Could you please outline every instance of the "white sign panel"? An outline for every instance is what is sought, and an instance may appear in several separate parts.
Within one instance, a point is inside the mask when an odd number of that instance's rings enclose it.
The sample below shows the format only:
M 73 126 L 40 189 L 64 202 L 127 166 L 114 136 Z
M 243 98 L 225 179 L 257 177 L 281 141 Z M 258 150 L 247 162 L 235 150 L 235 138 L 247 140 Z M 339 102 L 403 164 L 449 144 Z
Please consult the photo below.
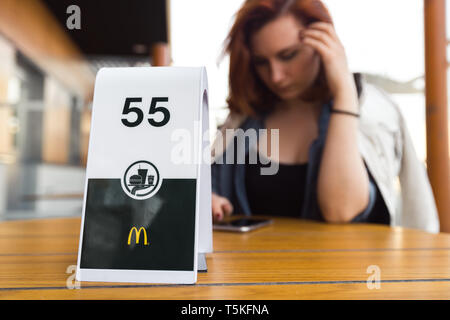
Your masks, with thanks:
M 171 67 L 149 67 L 145 68 L 104 68 L 99 71 L 96 78 L 88 156 L 85 191 L 77 269 L 77 280 L 160 283 L 195 283 L 197 278 L 197 253 L 212 252 L 211 181 L 209 159 L 202 155 L 209 155 L 208 86 L 205 68 Z

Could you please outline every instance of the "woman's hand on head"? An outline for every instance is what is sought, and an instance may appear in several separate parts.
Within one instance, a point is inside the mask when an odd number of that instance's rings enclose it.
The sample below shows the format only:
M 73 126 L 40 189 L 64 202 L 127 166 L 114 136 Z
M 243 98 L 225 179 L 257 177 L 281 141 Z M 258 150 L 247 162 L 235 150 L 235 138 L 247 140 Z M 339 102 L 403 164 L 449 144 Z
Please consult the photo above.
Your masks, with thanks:
M 324 66 L 328 84 L 331 94 L 335 97 L 345 91 L 351 90 L 352 92 L 356 94 L 356 87 L 354 83 L 353 78 L 348 68 L 347 60 L 344 48 L 338 37 L 332 24 L 324 22 L 313 22 L 305 29 L 300 30 L 299 37 L 303 43 L 312 47 L 320 54 Z
M 227 216 L 231 215 L 233 211 L 233 207 L 229 200 L 226 198 L 218 195 L 214 193 L 212 193 L 212 212 L 214 221 L 219 221 L 223 220 L 224 216 L 227 215 Z

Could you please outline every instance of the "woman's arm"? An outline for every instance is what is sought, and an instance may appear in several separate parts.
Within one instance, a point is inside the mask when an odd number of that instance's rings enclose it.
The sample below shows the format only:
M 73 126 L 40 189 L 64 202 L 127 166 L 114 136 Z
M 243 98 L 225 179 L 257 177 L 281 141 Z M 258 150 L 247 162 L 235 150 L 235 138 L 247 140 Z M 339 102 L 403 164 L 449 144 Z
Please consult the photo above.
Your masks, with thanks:
M 332 113 L 330 118 L 325 145 L 323 151 L 318 180 L 318 202 L 325 219 L 330 222 L 348 222 L 367 207 L 369 200 L 369 178 L 361 156 L 358 149 L 357 144 L 358 118 L 337 113 Z M 358 102 L 356 92 L 350 90 L 335 96 L 333 108 L 358 113 Z
M 325 219 L 330 222 L 349 222 L 367 207 L 369 200 L 369 178 L 357 145 L 358 118 L 351 116 L 332 112 L 329 124 L 319 172 L 318 185 L 318 202 Z M 344 48 L 340 42 L 331 24 L 322 22 L 313 23 L 300 35 L 305 44 L 311 45 L 321 56 L 325 69 L 329 88 L 334 99 L 334 109 L 358 113 L 358 101 L 356 87 L 352 76 L 348 69 Z

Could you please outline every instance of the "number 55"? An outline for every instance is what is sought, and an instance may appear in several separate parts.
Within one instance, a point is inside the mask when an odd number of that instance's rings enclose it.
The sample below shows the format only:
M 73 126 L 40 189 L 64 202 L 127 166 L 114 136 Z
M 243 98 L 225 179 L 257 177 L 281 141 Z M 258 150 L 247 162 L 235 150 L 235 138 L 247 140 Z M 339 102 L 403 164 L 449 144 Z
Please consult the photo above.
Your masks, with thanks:
M 140 108 L 136 107 L 131 107 L 130 104 L 137 102 L 142 102 L 142 98 L 138 97 L 131 98 L 127 97 L 125 100 L 124 108 L 121 114 L 126 115 L 131 113 L 135 113 L 137 117 L 135 121 L 130 121 L 125 118 L 120 119 L 124 125 L 128 127 L 135 127 L 141 124 L 143 120 L 144 116 L 143 112 Z M 164 107 L 158 107 L 155 105 L 159 102 L 168 102 L 168 97 L 153 97 L 151 103 L 149 113 L 150 115 L 159 112 L 163 113 L 163 119 L 159 122 L 152 119 L 148 119 L 149 124 L 156 127 L 161 127 L 168 123 L 170 119 L 170 113 L 168 109 Z

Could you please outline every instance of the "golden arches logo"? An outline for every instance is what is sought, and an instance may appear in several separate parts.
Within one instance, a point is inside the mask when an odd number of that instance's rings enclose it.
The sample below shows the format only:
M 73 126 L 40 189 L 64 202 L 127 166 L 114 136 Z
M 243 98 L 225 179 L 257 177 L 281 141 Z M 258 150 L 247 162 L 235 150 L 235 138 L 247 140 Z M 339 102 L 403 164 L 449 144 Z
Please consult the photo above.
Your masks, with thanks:
M 135 233 L 136 243 L 137 244 L 139 243 L 140 235 L 141 231 L 143 231 L 144 237 L 144 245 L 148 245 L 147 233 L 144 227 L 142 227 L 138 230 L 137 228 L 133 226 L 130 231 L 129 233 L 128 240 L 128 245 L 132 244 L 131 243 L 131 239 L 133 232 Z

